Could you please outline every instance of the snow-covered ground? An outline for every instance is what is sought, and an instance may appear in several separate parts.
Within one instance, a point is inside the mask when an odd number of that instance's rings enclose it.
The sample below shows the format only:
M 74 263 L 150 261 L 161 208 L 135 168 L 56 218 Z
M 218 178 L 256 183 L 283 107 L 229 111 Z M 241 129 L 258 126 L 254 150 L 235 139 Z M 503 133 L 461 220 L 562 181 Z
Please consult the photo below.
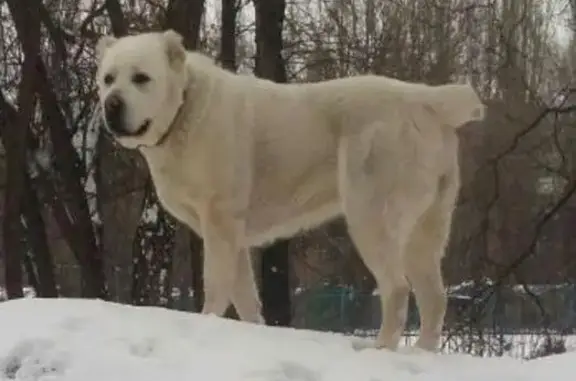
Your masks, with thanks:
M 442 346 L 441 350 L 446 354 L 453 354 L 468 351 L 478 356 L 489 357 L 497 356 L 500 354 L 507 356 L 518 358 L 529 358 L 538 352 L 544 346 L 547 339 L 562 341 L 568 351 L 572 351 L 576 350 L 576 335 L 560 335 L 552 333 L 548 336 L 544 332 L 505 334 L 498 335 L 485 331 L 482 336 L 478 335 L 463 335 L 456 332 L 444 334 L 441 341 Z M 405 332 L 401 341 L 401 345 L 413 345 L 417 340 L 418 332 Z M 377 330 L 356 330 L 353 335 L 361 337 L 375 338 L 378 332 Z
M 509 358 L 477 358 L 465 355 L 440 355 L 401 352 L 395 353 L 367 348 L 367 342 L 332 334 L 291 329 L 259 326 L 213 317 L 154 308 L 135 307 L 98 301 L 61 299 L 22 299 L 0 303 L 0 380 L 37 381 L 146 381 L 150 380 L 263 381 L 461 381 L 486 381 L 492 379 L 516 381 L 573 380 L 576 372 L 576 352 L 529 361 Z

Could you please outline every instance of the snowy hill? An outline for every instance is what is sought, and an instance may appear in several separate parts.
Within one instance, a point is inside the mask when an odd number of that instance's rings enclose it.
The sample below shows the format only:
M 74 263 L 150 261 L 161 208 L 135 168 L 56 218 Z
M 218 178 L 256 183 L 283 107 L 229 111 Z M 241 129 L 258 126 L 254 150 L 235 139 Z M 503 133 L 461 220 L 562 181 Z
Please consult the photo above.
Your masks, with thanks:
M 517 381 L 572 380 L 576 371 L 576 352 L 527 362 L 508 358 L 481 359 L 462 355 L 444 355 L 397 353 L 359 348 L 358 341 L 338 335 L 290 329 L 259 326 L 212 317 L 154 308 L 140 308 L 98 301 L 59 299 L 23 299 L 0 303 L 0 380 L 37 381 L 157 381 L 162 380 L 247 381 L 486 381 L 491 379 Z

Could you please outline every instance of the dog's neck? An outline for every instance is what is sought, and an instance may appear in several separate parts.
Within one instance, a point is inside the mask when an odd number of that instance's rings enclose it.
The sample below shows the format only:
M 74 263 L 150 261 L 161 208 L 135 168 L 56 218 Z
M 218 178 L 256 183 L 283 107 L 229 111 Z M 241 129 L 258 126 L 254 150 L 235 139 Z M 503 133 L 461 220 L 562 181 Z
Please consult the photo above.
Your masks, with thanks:
M 149 147 L 159 147 L 165 144 L 166 141 L 173 131 L 178 123 L 179 119 L 181 118 L 184 111 L 187 99 L 188 88 L 183 90 L 182 101 L 168 127 L 155 143 Z

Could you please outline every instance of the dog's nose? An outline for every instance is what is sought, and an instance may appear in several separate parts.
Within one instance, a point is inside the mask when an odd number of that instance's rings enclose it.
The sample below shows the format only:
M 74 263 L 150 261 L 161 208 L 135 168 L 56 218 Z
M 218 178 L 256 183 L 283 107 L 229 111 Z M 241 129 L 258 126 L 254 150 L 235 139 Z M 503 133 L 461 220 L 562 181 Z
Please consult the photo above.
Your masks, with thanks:
M 117 95 L 119 94 L 110 94 L 106 99 L 104 104 L 105 112 L 107 116 L 114 116 L 121 113 L 123 109 L 124 105 L 123 101 L 120 96 Z
M 108 125 L 112 131 L 118 134 L 122 134 L 126 133 L 124 126 L 124 120 L 125 106 L 124 102 L 121 97 L 117 94 L 110 94 L 106 99 L 104 103 L 104 112 L 106 121 Z

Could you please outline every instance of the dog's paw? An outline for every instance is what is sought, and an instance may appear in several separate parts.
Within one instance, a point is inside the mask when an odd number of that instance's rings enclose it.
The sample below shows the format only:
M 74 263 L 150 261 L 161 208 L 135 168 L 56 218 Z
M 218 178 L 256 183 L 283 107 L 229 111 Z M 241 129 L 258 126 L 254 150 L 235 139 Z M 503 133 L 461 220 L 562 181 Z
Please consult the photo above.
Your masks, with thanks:
M 412 345 L 408 346 L 402 347 L 398 349 L 398 353 L 400 353 L 410 355 L 432 355 L 437 353 L 434 351 L 430 351 L 422 348 L 416 345 Z

